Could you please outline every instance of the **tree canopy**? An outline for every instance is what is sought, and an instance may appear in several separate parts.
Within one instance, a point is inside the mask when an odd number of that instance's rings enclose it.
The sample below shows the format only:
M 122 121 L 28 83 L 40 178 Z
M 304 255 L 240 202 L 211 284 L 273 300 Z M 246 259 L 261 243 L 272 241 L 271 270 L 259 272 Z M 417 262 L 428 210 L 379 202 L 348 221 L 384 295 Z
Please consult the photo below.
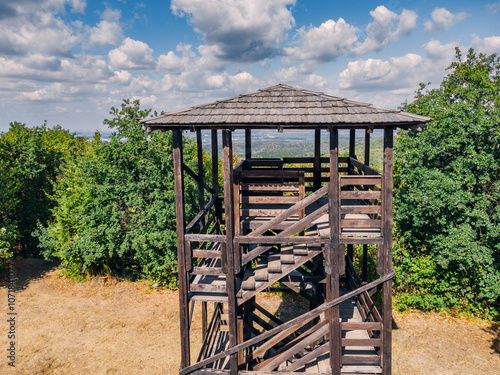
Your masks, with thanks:
M 177 270 L 176 226 L 171 132 L 147 132 L 136 119 L 146 117 L 151 111 L 140 109 L 138 101 L 125 100 L 119 108 L 111 108 L 112 118 L 104 121 L 106 125 L 117 130 L 111 137 L 110 141 L 101 141 L 99 133 L 86 146 L 80 157 L 69 160 L 55 186 L 54 199 L 58 205 L 52 210 L 54 217 L 48 226 L 40 226 L 37 234 L 46 257 L 56 256 L 62 259 L 67 273 L 78 275 L 110 273 L 131 278 L 150 278 L 169 283 L 174 283 Z M 185 178 L 186 216 L 193 218 L 197 209 L 197 192 L 194 180 Z M 185 163 L 196 172 L 196 144 L 191 140 L 185 140 Z
M 395 264 L 399 276 L 396 285 L 400 307 L 414 307 L 428 309 L 456 308 L 474 313 L 490 315 L 498 313 L 500 290 L 500 171 L 500 60 L 495 54 L 488 56 L 470 50 L 465 57 L 457 48 L 456 59 L 449 68 L 451 72 L 436 89 L 429 90 L 422 83 L 413 102 L 404 104 L 402 110 L 434 118 L 421 130 L 399 131 L 395 153 L 395 231 L 397 238 L 395 250 Z

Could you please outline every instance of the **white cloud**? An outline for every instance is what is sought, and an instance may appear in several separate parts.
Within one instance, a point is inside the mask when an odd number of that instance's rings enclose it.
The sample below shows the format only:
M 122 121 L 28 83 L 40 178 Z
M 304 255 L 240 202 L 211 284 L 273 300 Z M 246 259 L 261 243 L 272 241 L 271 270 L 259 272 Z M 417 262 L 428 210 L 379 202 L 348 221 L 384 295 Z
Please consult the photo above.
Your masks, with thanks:
M 75 13 L 85 13 L 86 4 L 86 0 L 72 0 L 72 12 Z
M 89 33 L 90 33 L 87 45 L 91 47 L 99 46 L 100 47 L 108 45 L 115 46 L 119 45 L 123 38 L 122 28 L 119 21 L 121 17 L 121 12 L 118 10 L 106 9 L 101 15 L 101 21 L 94 27 L 90 29 Z
M 118 48 L 111 50 L 108 54 L 109 61 L 111 66 L 116 69 L 143 70 L 147 70 L 154 69 L 156 64 L 152 56 L 153 50 L 145 43 L 127 37 Z
M 297 47 L 284 48 L 283 53 L 286 57 L 282 60 L 285 64 L 290 65 L 297 60 L 323 63 L 331 61 L 344 54 L 348 53 L 353 43 L 357 41 L 356 31 L 356 27 L 349 25 L 344 19 L 339 18 L 337 22 L 333 20 L 329 20 L 323 23 L 318 27 L 309 26 L 309 28 L 303 27 L 298 30 L 298 34 Z
M 374 20 L 366 27 L 366 37 L 364 41 L 357 44 L 352 51 L 352 55 L 359 55 L 374 51 L 379 51 L 391 41 L 397 41 L 402 36 L 409 35 L 416 25 L 417 13 L 404 9 L 399 16 L 384 6 L 379 6 L 369 13 Z
M 425 23 L 425 32 L 434 32 L 440 30 L 446 30 L 455 24 L 459 22 L 464 20 L 467 16 L 466 12 L 462 12 L 458 14 L 454 14 L 444 8 L 435 8 L 431 15 L 432 21 L 430 20 Z
M 500 36 L 494 36 L 488 37 L 481 39 L 476 36 L 475 35 L 471 43 L 471 47 L 474 48 L 475 52 L 479 53 L 483 53 L 487 55 L 495 53 L 499 54 L 500 48 Z
M 172 73 L 178 73 L 182 71 L 183 66 L 182 61 L 173 51 L 169 51 L 166 55 L 160 55 L 158 59 L 157 69 L 160 71 L 164 71 Z
M 209 45 L 217 47 L 217 56 L 223 60 L 249 62 L 258 61 L 275 55 L 278 50 L 280 43 L 287 39 L 287 33 L 293 27 L 295 22 L 289 7 L 295 5 L 296 0 L 254 0 L 250 1 L 244 0 L 172 0 L 171 9 L 177 16 L 187 16 L 197 32 L 201 34 Z

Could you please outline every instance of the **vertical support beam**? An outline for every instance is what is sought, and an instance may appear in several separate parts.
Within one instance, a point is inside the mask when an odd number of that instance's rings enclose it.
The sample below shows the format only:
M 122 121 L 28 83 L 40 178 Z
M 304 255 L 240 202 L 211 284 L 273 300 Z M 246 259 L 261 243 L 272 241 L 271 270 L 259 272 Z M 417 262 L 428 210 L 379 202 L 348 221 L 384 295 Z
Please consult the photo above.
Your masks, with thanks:
M 317 190 L 321 188 L 321 165 L 320 161 L 321 149 L 320 151 L 321 145 L 321 130 L 319 129 L 315 129 L 314 144 L 314 180 L 313 185 L 315 190 Z
M 362 269 L 362 273 L 361 277 L 363 282 L 365 282 L 367 281 L 367 277 L 368 269 L 367 270 L 368 264 L 368 246 L 369 245 L 365 244 L 363 246 L 363 258 Z
M 184 186 L 182 166 L 183 158 L 182 131 L 178 130 L 173 130 L 173 154 L 174 176 L 174 183 L 176 207 L 177 242 L 178 260 L 179 294 L 179 299 L 181 343 L 181 369 L 190 366 L 190 338 L 189 327 L 189 313 L 188 286 L 188 281 L 186 269 L 185 244 L 185 217 L 184 194 Z
M 204 191 L 204 185 L 203 187 L 204 179 L 203 153 L 202 138 L 201 130 L 196 130 L 197 147 L 197 151 L 198 173 L 198 184 L 199 206 L 201 212 L 205 206 Z M 201 224 L 202 228 L 204 224 L 204 221 L 202 218 Z
M 218 166 L 218 147 L 217 130 L 212 130 L 211 133 L 211 140 L 212 162 L 212 186 L 214 191 L 213 195 L 218 198 L 219 193 L 219 189 Z
M 350 129 L 349 146 L 349 157 L 356 158 L 355 145 L 355 136 L 356 130 L 354 129 Z
M 232 162 L 233 158 L 232 139 L 231 131 L 227 130 L 223 130 L 223 161 L 224 183 L 225 226 L 226 228 L 226 242 L 227 262 L 226 287 L 228 298 L 228 307 L 229 343 L 231 348 L 238 344 L 237 340 L 238 336 L 237 330 L 237 313 L 236 292 L 235 288 L 236 280 L 234 269 L 234 237 L 233 194 L 233 167 Z M 230 375 L 236 375 L 238 372 L 238 362 L 237 353 L 230 356 Z
M 383 184 L 382 201 L 383 205 L 382 212 L 382 228 L 384 240 L 383 248 L 384 256 L 383 260 L 384 274 L 391 272 L 393 268 L 392 263 L 392 217 L 393 173 L 393 127 L 387 127 L 384 131 L 384 149 L 383 172 Z M 387 375 L 391 374 L 392 352 L 392 279 L 383 284 L 383 311 L 382 354 L 382 366 L 383 374 Z
M 245 160 L 249 160 L 252 158 L 251 135 L 251 130 L 249 129 L 245 129 Z
M 369 166 L 370 162 L 370 135 L 372 132 L 372 130 L 370 129 L 366 129 L 365 132 L 365 143 L 364 160 L 364 164 L 368 166 Z
M 332 127 L 330 130 L 330 149 L 329 153 L 330 171 L 330 177 L 328 193 L 329 205 L 329 221 L 331 238 L 329 243 L 326 247 L 327 296 L 327 300 L 330 301 L 338 297 L 340 292 L 339 287 L 339 274 L 344 267 L 343 260 L 344 260 L 343 251 L 341 257 L 340 252 L 341 247 L 339 243 L 340 211 L 340 191 L 338 168 L 338 130 Z M 330 361 L 331 373 L 334 375 L 340 374 L 341 366 L 341 333 L 339 320 L 340 316 L 339 306 L 337 305 L 328 311 L 327 317 L 330 321 Z
M 353 260 L 353 253 L 354 245 L 352 244 L 348 244 L 347 247 L 347 254 L 351 260 L 352 262 Z
M 208 312 L 207 304 L 209 303 L 203 301 L 202 303 L 201 301 L 202 310 L 201 310 L 202 330 L 202 338 L 203 340 L 207 332 Z
M 218 150 L 218 145 L 217 130 L 211 130 L 211 142 L 212 164 L 212 182 L 213 194 L 211 198 L 218 198 L 219 194 L 219 183 Z M 220 224 L 222 220 L 222 215 L 220 201 L 217 199 L 214 206 L 215 211 L 216 215 L 216 219 L 215 222 L 218 227 L 219 232 L 220 230 Z

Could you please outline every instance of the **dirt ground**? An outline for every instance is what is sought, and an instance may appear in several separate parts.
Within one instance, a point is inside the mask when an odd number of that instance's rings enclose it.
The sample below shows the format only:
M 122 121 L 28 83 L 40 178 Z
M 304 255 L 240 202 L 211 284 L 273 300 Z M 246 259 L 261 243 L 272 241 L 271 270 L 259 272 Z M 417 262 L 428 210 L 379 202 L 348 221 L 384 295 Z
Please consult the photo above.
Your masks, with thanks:
M 0 347 L 3 353 L 0 357 L 0 374 L 177 374 L 180 355 L 179 342 L 178 297 L 176 292 L 149 287 L 147 282 L 136 283 L 119 281 L 109 278 L 103 278 L 77 283 L 64 279 L 55 265 L 32 259 L 17 261 L 18 276 L 15 306 L 16 318 L 15 368 L 8 366 L 8 359 L 5 354 L 8 350 L 8 296 L 5 282 L 0 288 L 0 307 L 4 321 L 0 334 Z M 498 325 L 478 320 L 473 321 L 455 318 L 444 314 L 394 313 L 393 350 L 393 369 L 395 374 L 500 374 L 500 329 Z M 285 314 L 287 310 L 295 308 L 284 303 L 276 296 L 262 298 L 261 303 L 270 310 L 279 309 Z M 194 310 L 193 342 L 201 343 L 200 309 L 198 305 Z M 192 352 L 196 353 L 200 344 L 192 346 Z

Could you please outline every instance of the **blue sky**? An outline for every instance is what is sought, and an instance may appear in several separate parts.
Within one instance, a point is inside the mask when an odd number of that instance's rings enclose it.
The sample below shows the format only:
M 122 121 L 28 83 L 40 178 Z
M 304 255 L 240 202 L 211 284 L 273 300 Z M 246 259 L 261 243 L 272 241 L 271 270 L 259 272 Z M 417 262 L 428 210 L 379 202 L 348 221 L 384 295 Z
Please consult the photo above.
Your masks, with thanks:
M 112 0 L 103 2 L 88 0 L 0 0 L 0 131 L 7 131 L 10 122 L 19 121 L 31 126 L 40 125 L 46 120 L 49 126 L 60 125 L 73 131 L 106 130 L 102 122 L 112 106 L 119 106 L 123 98 L 140 99 L 143 107 L 170 111 L 250 92 L 279 83 L 315 90 L 384 107 L 395 108 L 406 100 L 411 100 L 420 82 L 440 83 L 454 57 L 456 46 L 489 54 L 500 52 L 500 1 L 397 1 L 269 0 L 157 0 L 146 1 Z

